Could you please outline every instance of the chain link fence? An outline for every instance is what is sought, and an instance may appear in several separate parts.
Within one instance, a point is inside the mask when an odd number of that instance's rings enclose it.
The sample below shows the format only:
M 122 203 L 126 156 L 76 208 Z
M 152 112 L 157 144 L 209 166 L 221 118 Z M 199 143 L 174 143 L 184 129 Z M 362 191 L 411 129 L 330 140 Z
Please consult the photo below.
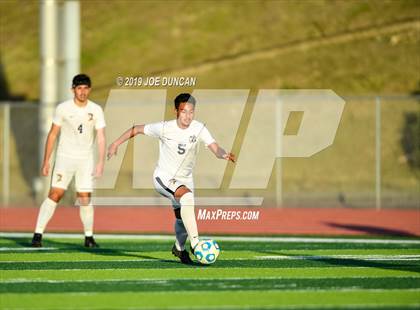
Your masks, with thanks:
M 420 208 L 420 202 L 420 124 L 420 98 L 415 96 L 344 96 L 345 106 L 333 144 L 322 151 L 308 158 L 276 158 L 267 188 L 255 190 L 237 190 L 230 188 L 229 183 L 235 168 L 225 168 L 222 184 L 218 188 L 196 188 L 196 197 L 235 197 L 244 198 L 262 197 L 263 206 L 296 207 L 402 208 Z M 28 206 L 36 204 L 40 175 L 40 155 L 44 146 L 39 144 L 38 123 L 38 104 L 33 102 L 0 102 L 1 154 L 0 160 L 1 178 L 0 182 L 1 190 L 0 195 L 3 206 Z M 114 189 L 98 190 L 96 196 L 117 196 L 124 197 L 137 196 L 158 197 L 152 188 L 133 189 L 133 159 L 133 147 L 129 146 Z M 286 130 L 298 131 L 303 116 L 295 115 L 286 126 Z M 74 191 L 71 184 L 63 202 L 71 205 L 74 201 Z M 236 137 L 233 145 L 237 147 L 241 139 Z

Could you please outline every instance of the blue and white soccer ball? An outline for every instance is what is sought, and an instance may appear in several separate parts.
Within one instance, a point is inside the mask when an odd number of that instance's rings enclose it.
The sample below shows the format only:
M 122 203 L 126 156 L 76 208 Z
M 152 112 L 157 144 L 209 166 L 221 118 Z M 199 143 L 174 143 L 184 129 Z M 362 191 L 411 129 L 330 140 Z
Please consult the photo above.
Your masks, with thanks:
M 204 239 L 199 241 L 194 250 L 194 254 L 197 260 L 202 264 L 213 264 L 217 259 L 220 253 L 220 248 L 219 244 L 215 241 L 211 239 Z

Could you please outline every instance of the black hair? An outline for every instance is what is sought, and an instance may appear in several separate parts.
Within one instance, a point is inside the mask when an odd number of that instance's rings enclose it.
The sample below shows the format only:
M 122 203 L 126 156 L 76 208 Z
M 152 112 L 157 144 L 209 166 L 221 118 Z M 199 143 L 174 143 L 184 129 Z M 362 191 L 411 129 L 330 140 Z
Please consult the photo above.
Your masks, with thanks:
M 175 108 L 177 111 L 181 103 L 187 102 L 195 106 L 196 102 L 196 100 L 191 94 L 187 93 L 180 93 L 174 100 Z
M 91 87 L 91 82 L 90 77 L 85 74 L 79 74 L 75 76 L 74 77 L 72 81 L 72 88 L 74 88 L 80 85 L 86 85 L 89 87 Z

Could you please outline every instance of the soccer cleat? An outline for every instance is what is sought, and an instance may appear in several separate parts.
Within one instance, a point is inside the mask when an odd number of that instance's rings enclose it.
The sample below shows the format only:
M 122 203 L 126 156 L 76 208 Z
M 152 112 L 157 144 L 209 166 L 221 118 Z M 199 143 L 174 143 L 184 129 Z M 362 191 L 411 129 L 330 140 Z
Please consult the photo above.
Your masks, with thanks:
M 42 234 L 38 233 L 34 233 L 31 245 L 33 247 L 42 247 Z
M 172 248 L 172 254 L 180 259 L 183 264 L 193 264 L 193 262 L 190 257 L 187 251 L 186 250 L 180 251 L 176 248 L 175 243 Z
M 85 237 L 85 242 L 84 246 L 88 248 L 99 248 L 99 246 L 95 241 L 93 237 L 94 236 L 89 236 L 91 237 Z

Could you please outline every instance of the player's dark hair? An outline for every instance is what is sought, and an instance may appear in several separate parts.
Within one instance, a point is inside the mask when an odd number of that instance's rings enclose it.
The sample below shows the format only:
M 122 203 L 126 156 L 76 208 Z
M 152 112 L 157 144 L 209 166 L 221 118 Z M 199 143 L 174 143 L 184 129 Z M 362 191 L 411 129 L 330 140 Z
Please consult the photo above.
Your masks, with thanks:
M 175 108 L 177 111 L 181 103 L 187 102 L 195 106 L 196 102 L 196 100 L 191 94 L 187 93 L 180 93 L 174 100 Z
M 86 85 L 89 87 L 91 87 L 91 82 L 90 77 L 85 74 L 79 74 L 75 76 L 74 77 L 72 81 L 72 88 L 74 88 L 80 85 Z

